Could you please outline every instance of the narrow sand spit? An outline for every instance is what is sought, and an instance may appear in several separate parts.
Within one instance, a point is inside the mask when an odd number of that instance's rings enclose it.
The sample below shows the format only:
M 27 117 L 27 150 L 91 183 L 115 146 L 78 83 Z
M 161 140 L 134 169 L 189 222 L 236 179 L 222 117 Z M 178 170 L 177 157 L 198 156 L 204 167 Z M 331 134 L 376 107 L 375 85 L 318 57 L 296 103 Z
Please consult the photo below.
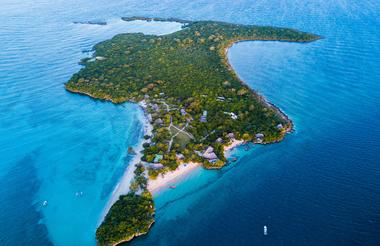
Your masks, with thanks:
M 107 205 L 106 205 L 100 218 L 99 224 L 101 223 L 111 207 L 119 198 L 120 196 L 128 193 L 130 184 L 134 177 L 134 172 L 136 168 L 135 165 L 140 162 L 142 155 L 141 151 L 143 150 L 143 144 L 150 141 L 150 139 L 146 140 L 142 138 L 136 146 L 134 150 L 136 154 L 130 162 L 119 182 L 112 193 Z M 148 120 L 148 117 L 146 117 L 146 105 L 144 101 L 143 101 L 138 104 L 144 109 L 144 116 L 140 119 L 143 124 L 144 130 L 144 135 L 151 135 L 152 133 L 153 127 Z

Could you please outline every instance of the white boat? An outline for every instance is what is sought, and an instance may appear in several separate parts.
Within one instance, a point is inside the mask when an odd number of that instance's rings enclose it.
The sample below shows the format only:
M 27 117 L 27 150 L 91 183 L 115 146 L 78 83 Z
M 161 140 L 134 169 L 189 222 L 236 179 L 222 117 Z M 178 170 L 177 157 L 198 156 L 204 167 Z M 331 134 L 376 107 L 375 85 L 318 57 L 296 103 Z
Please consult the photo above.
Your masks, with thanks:
M 49 201 L 44 200 L 46 201 L 43 201 L 43 205 L 44 207 L 47 206 L 48 202 Z
M 268 233 L 268 229 L 266 225 L 265 227 L 264 225 L 263 230 L 264 235 L 267 235 Z

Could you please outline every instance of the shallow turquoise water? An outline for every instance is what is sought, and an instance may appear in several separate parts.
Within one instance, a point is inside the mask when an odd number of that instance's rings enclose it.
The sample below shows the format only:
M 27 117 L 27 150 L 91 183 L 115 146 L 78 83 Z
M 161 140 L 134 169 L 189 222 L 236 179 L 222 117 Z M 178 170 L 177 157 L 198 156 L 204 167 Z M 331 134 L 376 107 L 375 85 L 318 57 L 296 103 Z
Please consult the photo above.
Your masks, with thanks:
M 126 154 L 127 148 L 136 144 L 143 135 L 143 131 L 141 123 L 142 111 L 134 104 L 115 105 L 66 92 L 62 84 L 80 67 L 77 63 L 80 58 L 88 55 L 86 51 L 98 42 L 123 32 L 143 32 L 155 34 L 163 34 L 180 29 L 180 23 L 148 23 L 144 22 L 128 23 L 117 18 L 107 18 L 108 26 L 88 25 L 74 25 L 75 17 L 52 21 L 53 16 L 37 16 L 31 26 L 32 13 L 25 9 L 27 16 L 19 13 L 20 9 L 9 6 L 8 16 L 0 18 L 7 28 L 2 30 L 2 44 L 0 55 L 1 99 L 0 143 L 1 183 L 3 198 L 0 204 L 1 212 L 0 219 L 2 224 L 11 225 L 0 229 L 0 244 L 44 244 L 50 241 L 57 245 L 95 245 L 94 234 L 103 210 L 112 192 L 132 157 Z M 47 206 L 43 206 L 43 201 L 47 201 Z
M 374 0 L 311 1 L 269 0 L 247 1 L 92 1 L 12 1 L 5 0 L 0 6 L 0 183 L 2 198 L 0 202 L 0 245 L 93 245 L 95 228 L 103 208 L 129 160 L 125 152 L 127 147 L 136 143 L 141 135 L 140 112 L 134 104 L 114 105 L 67 93 L 62 85 L 79 67 L 77 62 L 92 45 L 118 33 L 138 30 L 119 21 L 117 17 L 136 15 L 220 20 L 239 23 L 287 26 L 323 35 L 325 39 L 309 44 L 293 44 L 273 42 L 244 42 L 233 46 L 229 52 L 229 59 L 241 78 L 286 112 L 295 121 L 296 131 L 279 144 L 267 146 L 255 146 L 251 151 L 237 150 L 241 156 L 238 162 L 222 170 L 210 172 L 199 169 L 186 178 L 176 189 L 161 193 L 155 199 L 157 207 L 157 221 L 148 236 L 134 241 L 131 245 L 217 245 L 378 245 L 380 241 L 380 170 L 379 166 L 380 108 L 380 45 L 380 3 Z M 72 21 L 83 21 L 104 20 L 112 22 L 107 26 L 72 25 Z M 144 31 L 166 32 L 174 27 L 143 27 Z M 263 236 L 263 225 L 268 225 L 269 236 Z M 48 200 L 48 206 L 41 207 L 42 200 Z M 83 192 L 83 196 L 75 196 L 76 192 Z

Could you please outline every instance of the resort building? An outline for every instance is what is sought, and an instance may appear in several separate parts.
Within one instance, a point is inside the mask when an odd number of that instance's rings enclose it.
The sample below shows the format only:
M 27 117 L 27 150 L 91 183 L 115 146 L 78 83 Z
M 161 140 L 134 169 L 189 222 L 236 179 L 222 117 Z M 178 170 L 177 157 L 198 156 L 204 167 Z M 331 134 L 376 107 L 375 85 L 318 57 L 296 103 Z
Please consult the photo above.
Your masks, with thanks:
M 154 123 L 157 125 L 162 125 L 163 123 L 162 119 L 161 118 L 157 118 L 159 119 L 156 119 Z
M 234 120 L 236 120 L 238 117 L 235 113 L 231 112 L 224 112 L 224 114 L 229 115 L 230 115 L 230 117 Z
M 184 116 L 186 115 L 186 112 L 184 108 L 181 108 L 180 111 L 181 115 Z
M 202 156 L 207 159 L 209 160 L 213 160 L 218 158 L 214 152 L 214 148 L 210 146 L 209 146 L 203 154 Z
M 255 134 L 257 144 L 258 143 L 262 143 L 264 138 L 264 134 L 260 133 L 256 133 L 258 134 Z
M 184 160 L 185 158 L 185 156 L 181 153 L 177 153 L 176 156 L 177 159 L 180 160 Z
M 163 165 L 159 163 L 153 163 L 149 165 L 149 167 L 155 170 L 159 170 L 164 168 L 164 165 Z
M 238 117 L 235 113 L 231 112 L 230 115 L 233 120 L 236 120 Z
M 203 111 L 203 113 L 201 117 L 200 118 L 200 122 L 207 122 L 207 111 Z
M 225 97 L 219 96 L 218 95 L 217 100 L 222 102 L 225 101 Z

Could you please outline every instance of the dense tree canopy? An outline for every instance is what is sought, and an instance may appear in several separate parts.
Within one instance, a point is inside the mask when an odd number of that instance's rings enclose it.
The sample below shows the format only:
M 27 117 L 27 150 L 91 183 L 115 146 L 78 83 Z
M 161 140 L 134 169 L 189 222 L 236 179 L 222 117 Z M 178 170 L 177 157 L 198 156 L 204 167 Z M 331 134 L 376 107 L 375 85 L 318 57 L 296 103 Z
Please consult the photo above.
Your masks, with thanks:
M 127 241 L 138 235 L 147 233 L 151 225 L 154 221 L 154 209 L 152 197 L 147 190 L 143 194 L 139 195 L 132 193 L 126 195 L 120 196 L 120 198 L 111 208 L 100 227 L 96 230 L 96 237 L 99 245 L 113 245 L 122 241 Z

